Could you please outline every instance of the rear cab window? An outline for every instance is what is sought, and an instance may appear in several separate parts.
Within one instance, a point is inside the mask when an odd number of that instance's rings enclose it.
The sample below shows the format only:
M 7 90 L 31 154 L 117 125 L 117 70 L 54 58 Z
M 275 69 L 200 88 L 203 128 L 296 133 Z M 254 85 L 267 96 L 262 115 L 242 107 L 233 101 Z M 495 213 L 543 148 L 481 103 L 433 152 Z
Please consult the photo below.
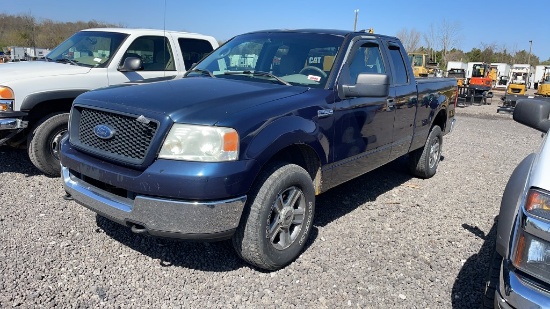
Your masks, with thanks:
M 213 45 L 208 41 L 200 39 L 186 38 L 179 38 L 178 41 L 181 53 L 182 54 L 186 70 L 190 69 L 192 65 L 198 62 L 206 55 L 213 51 Z
M 398 46 L 390 43 L 388 47 L 389 47 L 389 52 L 390 60 L 392 64 L 394 72 L 393 77 L 393 83 L 396 85 L 403 85 L 409 83 L 409 77 L 408 72 L 406 68 L 405 62 L 401 48 Z

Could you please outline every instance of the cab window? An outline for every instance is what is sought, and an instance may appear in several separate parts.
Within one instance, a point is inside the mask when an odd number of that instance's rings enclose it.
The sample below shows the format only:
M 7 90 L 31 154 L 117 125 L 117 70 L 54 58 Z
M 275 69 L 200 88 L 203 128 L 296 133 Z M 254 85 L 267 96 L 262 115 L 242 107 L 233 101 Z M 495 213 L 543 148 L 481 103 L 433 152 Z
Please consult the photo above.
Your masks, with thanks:
M 357 78 L 359 74 L 364 73 L 371 73 L 382 74 L 386 72 L 386 70 L 381 55 L 380 49 L 378 44 L 371 42 L 361 45 L 356 51 L 350 64 L 350 81 L 353 85 L 357 82 Z
M 171 47 L 167 38 L 159 36 L 144 36 L 138 38 L 133 42 L 125 53 L 121 61 L 121 65 L 123 64 L 125 59 L 129 57 L 141 58 L 143 71 L 175 71 L 175 65 Z

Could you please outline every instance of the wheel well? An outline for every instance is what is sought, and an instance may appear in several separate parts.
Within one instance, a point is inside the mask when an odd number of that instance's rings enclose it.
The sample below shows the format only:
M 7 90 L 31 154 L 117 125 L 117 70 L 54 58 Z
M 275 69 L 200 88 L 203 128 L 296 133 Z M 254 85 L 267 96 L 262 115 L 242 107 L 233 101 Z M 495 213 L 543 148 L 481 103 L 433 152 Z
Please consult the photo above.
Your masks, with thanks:
M 34 106 L 29 112 L 27 119 L 29 122 L 29 127 L 32 127 L 37 122 L 45 116 L 53 113 L 64 112 L 69 112 L 74 98 L 69 98 L 67 99 L 60 99 L 43 101 Z
M 321 193 L 321 173 L 320 169 L 321 165 L 319 157 L 311 147 L 303 144 L 295 144 L 282 149 L 271 157 L 264 166 L 268 166 L 270 162 L 281 161 L 291 163 L 300 166 L 306 170 L 312 179 L 316 195 Z
M 444 133 L 445 129 L 446 123 L 447 122 L 446 111 L 447 110 L 443 109 L 441 110 L 440 110 L 435 118 L 435 119 L 432 126 L 438 125 Z

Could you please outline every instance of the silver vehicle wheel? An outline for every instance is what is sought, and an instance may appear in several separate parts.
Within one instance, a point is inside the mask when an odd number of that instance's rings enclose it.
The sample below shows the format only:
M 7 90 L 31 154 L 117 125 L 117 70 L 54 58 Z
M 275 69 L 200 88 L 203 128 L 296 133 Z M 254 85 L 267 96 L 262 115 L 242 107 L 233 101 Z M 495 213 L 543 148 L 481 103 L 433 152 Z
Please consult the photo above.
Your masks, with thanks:
M 315 192 L 311 176 L 300 166 L 283 162 L 273 162 L 264 169 L 250 193 L 238 227 L 233 237 L 233 245 L 239 256 L 249 263 L 266 270 L 274 270 L 279 269 L 290 263 L 298 257 L 307 241 L 312 228 L 315 209 Z
M 298 188 L 293 186 L 284 190 L 283 192 L 279 193 L 275 202 L 272 206 L 268 226 L 268 236 L 271 242 L 271 244 L 275 249 L 282 250 L 288 248 L 297 238 L 304 224 L 304 217 L 306 206 L 304 195 L 302 191 Z
M 440 156 L 440 146 L 439 139 L 435 139 L 434 143 L 432 144 L 430 148 L 429 165 L 430 168 L 434 168 L 435 165 L 439 162 Z

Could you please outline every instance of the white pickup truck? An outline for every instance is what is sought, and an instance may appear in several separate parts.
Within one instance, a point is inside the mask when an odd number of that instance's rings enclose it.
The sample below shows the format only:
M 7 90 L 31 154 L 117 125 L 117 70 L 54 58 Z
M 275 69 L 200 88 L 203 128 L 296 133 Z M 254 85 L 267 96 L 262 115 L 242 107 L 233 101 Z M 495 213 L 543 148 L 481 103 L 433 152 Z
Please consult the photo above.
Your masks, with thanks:
M 43 61 L 9 63 L 0 65 L 0 145 L 27 147 L 29 156 L 33 164 L 42 172 L 51 176 L 58 176 L 60 172 L 59 157 L 59 142 L 66 131 L 72 102 L 78 95 L 93 89 L 148 79 L 170 79 L 182 76 L 192 65 L 219 45 L 213 37 L 194 33 L 178 32 L 161 30 L 114 28 L 99 28 L 80 31 L 70 37 L 50 52 Z

